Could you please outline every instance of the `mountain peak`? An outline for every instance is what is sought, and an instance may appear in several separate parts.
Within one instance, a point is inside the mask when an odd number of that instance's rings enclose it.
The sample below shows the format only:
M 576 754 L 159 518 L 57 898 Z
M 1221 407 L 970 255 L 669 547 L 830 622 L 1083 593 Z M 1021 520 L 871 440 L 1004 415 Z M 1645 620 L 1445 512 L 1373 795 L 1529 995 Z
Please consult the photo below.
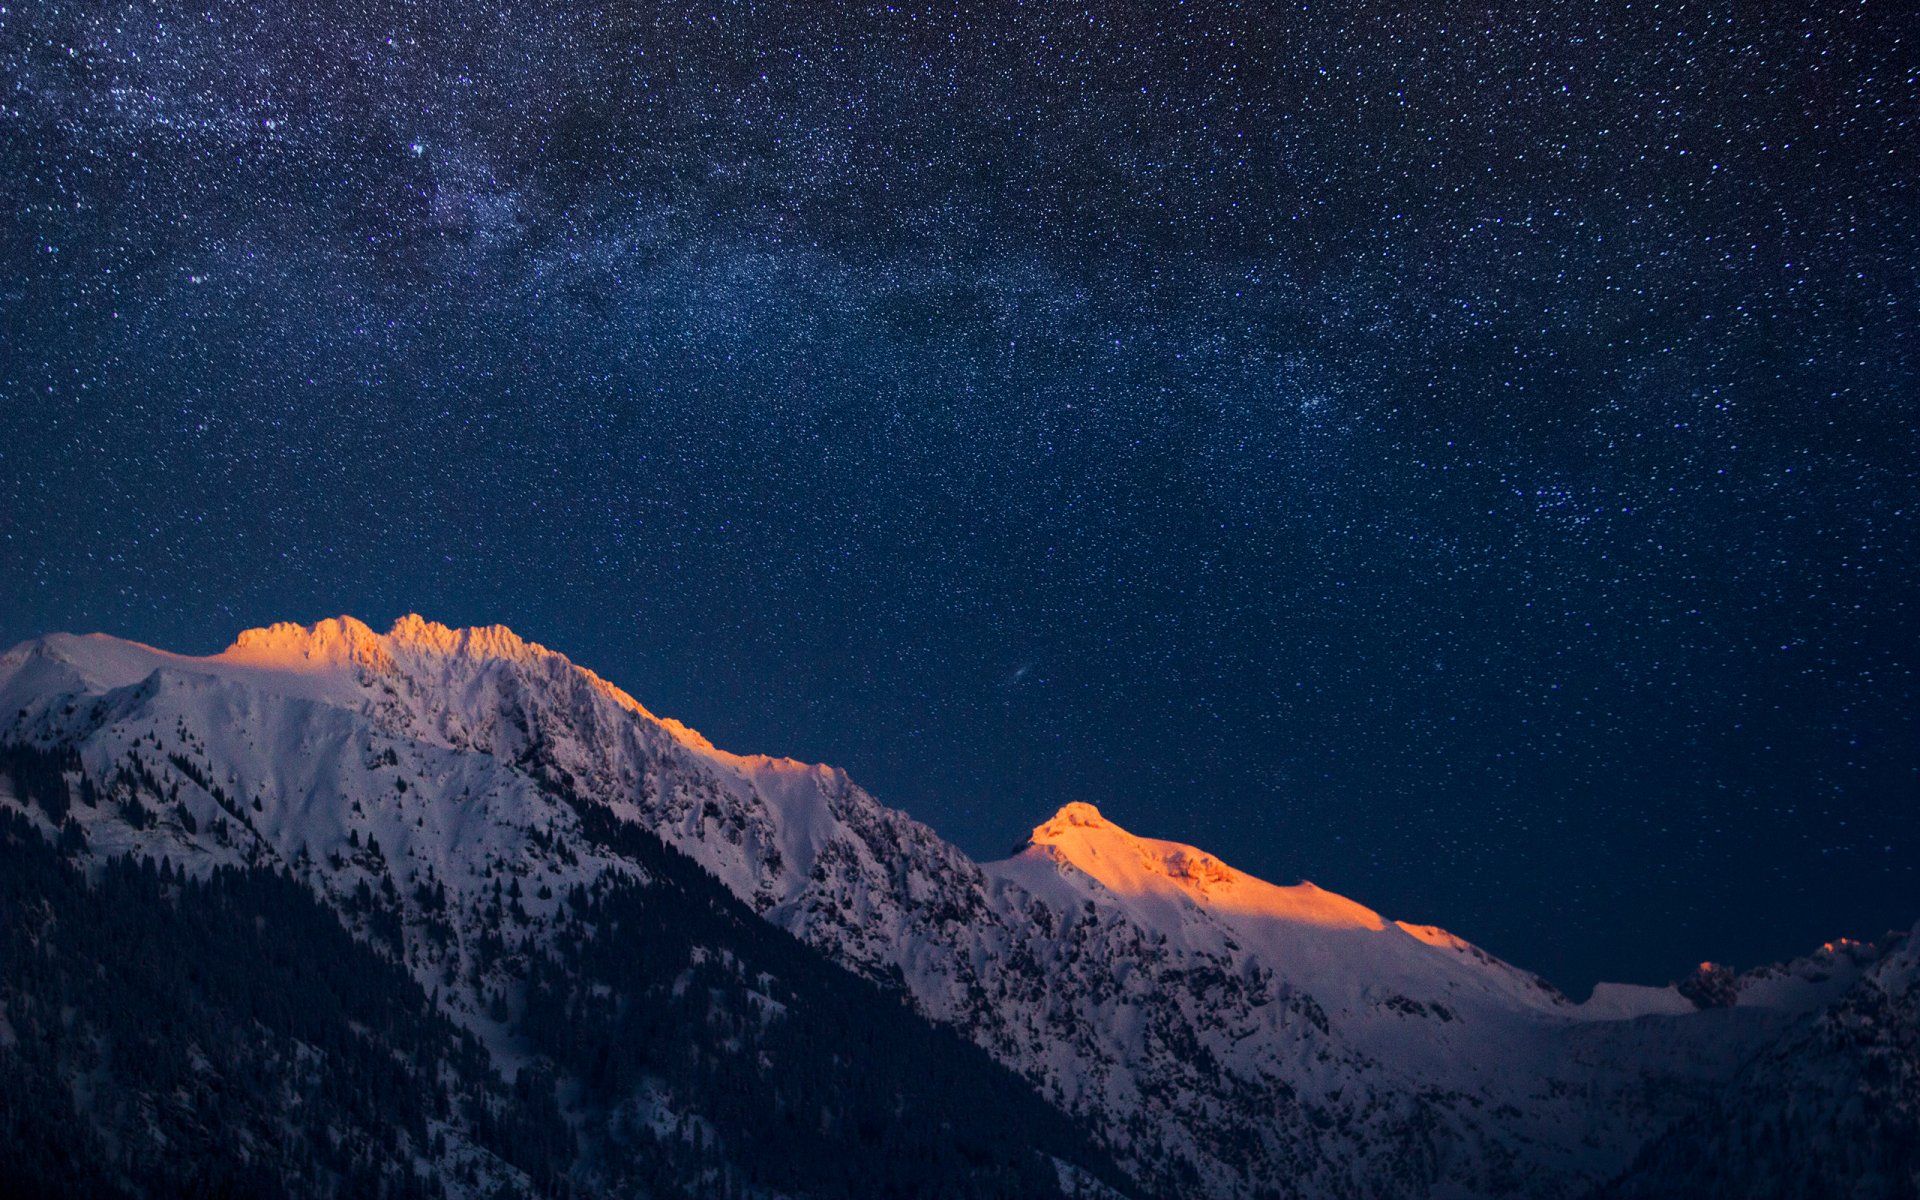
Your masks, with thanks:
M 393 653 L 397 651 L 432 657 L 458 657 L 520 661 L 553 655 L 544 646 L 525 640 L 504 624 L 456 629 L 411 613 L 399 618 L 384 636 L 350 614 L 322 620 L 309 626 L 289 621 L 243 631 L 219 658 L 248 665 L 305 668 L 321 665 L 357 664 L 384 671 L 393 669 Z
M 414 612 L 398 618 L 386 637 L 390 643 L 418 651 L 446 656 L 461 656 L 518 660 L 554 654 L 542 645 L 525 640 L 507 626 L 498 624 L 457 629 L 425 619 Z
M 294 622 L 281 622 L 265 627 L 244 630 L 219 658 L 249 665 L 297 669 L 331 665 L 355 664 L 389 672 L 394 666 L 384 639 L 365 623 L 347 614 L 305 626 Z
M 1052 818 L 1035 828 L 1023 856 L 1035 856 L 1075 868 L 1119 897 L 1142 900 L 1187 902 L 1217 912 L 1277 919 L 1294 923 L 1379 930 L 1386 926 L 1381 916 L 1364 906 L 1304 881 L 1292 887 L 1277 886 L 1235 869 L 1208 852 L 1186 844 L 1136 836 L 1104 817 L 1094 805 L 1075 801 L 1062 806 Z
M 1032 839 L 1036 842 L 1048 841 L 1059 830 L 1072 827 L 1098 828 L 1102 827 L 1115 828 L 1093 804 L 1082 801 L 1073 801 L 1065 804 L 1046 822 L 1036 828 Z
M 433 678 L 449 667 L 459 670 L 499 662 L 527 665 L 561 676 L 575 676 L 613 703 L 662 727 L 675 741 L 701 752 L 720 754 L 706 738 L 682 722 L 652 713 L 625 691 L 558 652 L 523 638 L 504 624 L 456 628 L 409 613 L 396 620 L 384 636 L 351 615 L 322 620 L 309 626 L 290 621 L 243 631 L 228 649 L 207 662 L 313 676 L 326 673 L 326 669 L 357 665 L 387 675 L 424 670 Z

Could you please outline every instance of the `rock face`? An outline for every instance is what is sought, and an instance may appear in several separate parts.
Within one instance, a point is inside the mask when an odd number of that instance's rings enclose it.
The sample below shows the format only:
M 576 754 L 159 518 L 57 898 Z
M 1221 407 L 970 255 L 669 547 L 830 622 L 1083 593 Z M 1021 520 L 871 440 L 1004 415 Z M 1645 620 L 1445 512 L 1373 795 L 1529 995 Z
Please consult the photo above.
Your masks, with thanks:
M 489 999 L 527 987 L 511 966 L 477 956 L 502 878 L 511 881 L 530 945 L 568 936 L 562 898 L 578 887 L 646 874 L 606 831 L 635 825 L 683 852 L 774 925 L 975 1042 L 1091 1132 L 1143 1188 L 1168 1194 L 1223 1196 L 1576 1195 L 1627 1172 L 1648 1144 L 1767 1052 L 1833 1016 L 1877 968 L 1875 952 L 1856 945 L 1702 991 L 1604 986 L 1584 1005 L 1441 929 L 1397 922 L 1309 883 L 1276 887 L 1191 846 L 1134 836 L 1083 803 L 1063 807 L 1010 860 L 978 865 L 916 820 L 881 805 L 834 768 L 725 752 L 562 656 L 498 628 L 455 630 L 407 616 L 383 636 L 351 618 L 245 632 L 226 653 L 198 660 L 103 637 L 48 636 L 0 657 L 0 740 L 77 754 L 67 782 L 93 796 L 58 815 L 13 799 L 48 829 L 71 821 L 88 854 L 150 853 L 202 874 L 221 864 L 283 865 L 361 934 L 385 928 L 398 958 L 506 1063 L 526 1053 Z M 445 892 L 445 909 L 426 910 L 420 896 Z

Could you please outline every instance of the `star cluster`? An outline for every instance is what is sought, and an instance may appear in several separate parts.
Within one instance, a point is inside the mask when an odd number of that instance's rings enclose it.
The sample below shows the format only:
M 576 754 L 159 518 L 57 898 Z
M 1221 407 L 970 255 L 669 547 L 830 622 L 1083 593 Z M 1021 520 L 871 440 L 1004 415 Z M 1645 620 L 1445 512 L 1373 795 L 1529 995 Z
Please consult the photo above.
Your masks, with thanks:
M 1600 975 L 1659 980 L 1706 956 L 1747 964 L 1920 917 L 1920 710 L 1916 710 L 1916 184 L 1920 81 L 1913 24 L 1896 3 L 1839 4 L 1794 16 L 1729 5 L 1246 5 L 1214 0 L 1107 9 L 1068 4 L 259 5 L 135 1 L 1 6 L 0 636 L 87 627 L 207 652 L 244 624 L 338 613 L 511 623 L 732 746 L 831 761 L 979 855 L 998 854 L 1065 800 L 1088 799 L 1136 831 L 1193 841 L 1282 882 L 1304 875 L 1403 918 L 1439 922 L 1575 988 Z

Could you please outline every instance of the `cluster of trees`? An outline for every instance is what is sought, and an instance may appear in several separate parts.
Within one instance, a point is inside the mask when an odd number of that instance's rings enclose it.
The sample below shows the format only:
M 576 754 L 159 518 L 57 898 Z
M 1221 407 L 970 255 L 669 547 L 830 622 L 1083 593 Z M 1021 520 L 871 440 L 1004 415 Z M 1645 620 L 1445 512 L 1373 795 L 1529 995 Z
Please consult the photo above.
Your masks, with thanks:
M 16 796 L 41 808 L 54 825 L 60 826 L 71 809 L 73 795 L 66 776 L 81 771 L 81 764 L 77 750 L 69 745 L 45 749 L 28 743 L 0 743 L 0 773 L 10 777 Z M 83 777 L 84 802 L 91 806 L 96 802 L 91 786 Z
M 0 1191 L 28 1194 L 438 1197 L 456 1180 L 488 1191 L 555 1196 L 1026 1197 L 1059 1191 L 1049 1154 L 1123 1178 L 1075 1126 L 972 1044 L 917 1017 L 894 995 L 845 971 L 762 920 L 690 858 L 553 782 L 593 837 L 642 869 L 573 887 L 552 938 L 532 938 L 516 879 L 462 915 L 438 879 L 417 879 L 409 890 L 439 939 L 468 946 L 484 1011 L 507 1029 L 527 1063 L 508 1082 L 472 1033 L 456 1024 L 402 964 L 401 898 L 390 877 L 347 895 L 336 912 L 286 868 L 221 868 L 199 878 L 153 858 L 95 860 L 88 870 L 17 810 L 0 808 Z M 54 813 L 84 772 L 72 751 L 2 747 L 0 762 L 21 797 Z
M 559 1141 L 568 1135 L 552 1105 L 513 1104 L 481 1045 L 438 1013 L 406 971 L 348 934 L 337 918 L 290 876 L 261 869 L 221 869 L 199 880 L 151 858 L 111 857 L 89 879 L 17 812 L 0 809 L 0 1011 L 7 1034 L 0 1048 L 0 1181 L 11 1195 L 248 1195 L 433 1197 L 445 1194 L 440 1172 L 415 1173 L 415 1156 L 446 1159 L 445 1128 L 462 1128 L 481 1148 L 476 1158 L 512 1161 L 520 1144 Z
M 1079 1163 L 1100 1159 L 1070 1122 L 971 1044 L 918 1018 L 894 996 L 822 960 L 780 930 L 728 905 L 702 903 L 700 883 L 681 894 L 678 880 L 603 880 L 568 894 L 564 935 L 529 960 L 518 1033 L 581 1084 L 589 1106 L 610 1115 L 641 1093 L 662 1098 L 687 1131 L 669 1140 L 680 1162 L 746 1193 L 778 1192 L 820 1197 L 1025 1197 L 1053 1193 L 1059 1185 L 1042 1149 Z M 617 1138 L 617 1121 L 596 1124 Z
M 1112 1183 L 1125 1179 L 1078 1127 L 973 1044 L 911 1012 L 901 998 L 837 966 L 752 911 L 703 867 L 647 830 L 579 797 L 565 776 L 536 769 L 547 790 L 576 814 L 588 839 L 642 869 L 639 875 L 606 874 L 567 891 L 552 938 L 507 940 L 515 896 L 483 903 L 484 929 L 475 946 L 486 974 L 510 978 L 516 1004 L 497 991 L 489 999 L 524 1044 L 578 1089 L 585 1157 L 603 1165 L 596 1183 L 615 1194 L 780 1195 L 816 1197 L 1027 1197 L 1058 1193 L 1058 1177 L 1046 1154 L 1091 1167 Z

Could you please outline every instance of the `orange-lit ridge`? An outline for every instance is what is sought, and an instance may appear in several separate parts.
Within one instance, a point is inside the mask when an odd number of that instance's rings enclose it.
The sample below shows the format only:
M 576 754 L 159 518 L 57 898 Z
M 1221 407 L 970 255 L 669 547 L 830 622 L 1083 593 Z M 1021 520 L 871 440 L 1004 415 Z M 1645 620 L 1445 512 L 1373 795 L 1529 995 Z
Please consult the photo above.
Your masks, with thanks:
M 1333 928 L 1383 930 L 1388 923 L 1371 909 L 1305 881 L 1293 886 L 1277 886 L 1235 869 L 1205 851 L 1181 843 L 1138 837 L 1105 819 L 1093 805 L 1075 801 L 1062 807 L 1052 818 L 1034 829 L 1026 855 L 1040 855 L 1070 864 L 1121 897 L 1191 900 L 1218 912 Z
M 384 636 L 350 615 L 321 620 L 310 626 L 287 622 L 242 631 L 230 647 L 209 661 L 251 668 L 299 673 L 321 671 L 351 664 L 377 671 L 394 670 L 394 653 L 523 661 L 554 660 L 579 673 L 594 689 L 623 708 L 657 723 L 681 744 L 716 754 L 720 753 L 704 736 L 677 720 L 652 713 L 621 688 L 541 644 L 525 640 L 504 624 L 456 629 L 410 613 L 399 618 Z

